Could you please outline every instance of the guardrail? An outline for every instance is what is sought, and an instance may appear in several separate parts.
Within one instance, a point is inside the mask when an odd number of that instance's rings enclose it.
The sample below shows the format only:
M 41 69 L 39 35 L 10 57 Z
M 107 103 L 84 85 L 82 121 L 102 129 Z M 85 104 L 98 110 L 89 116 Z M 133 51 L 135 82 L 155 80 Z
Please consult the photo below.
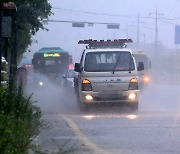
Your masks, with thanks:
M 2 65 L 1 76 L 1 85 L 3 88 L 7 88 L 8 84 L 8 63 L 3 56 L 1 60 L 2 61 Z

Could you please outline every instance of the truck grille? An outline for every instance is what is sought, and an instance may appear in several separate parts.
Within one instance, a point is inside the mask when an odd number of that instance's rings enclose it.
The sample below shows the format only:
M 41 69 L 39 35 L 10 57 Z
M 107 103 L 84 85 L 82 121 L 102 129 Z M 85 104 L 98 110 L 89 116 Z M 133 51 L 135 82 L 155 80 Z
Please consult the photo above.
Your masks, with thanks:
M 100 97 L 95 97 L 94 100 L 97 101 L 111 101 L 112 100 L 113 101 L 118 100 L 116 101 L 120 100 L 124 100 L 128 99 L 127 96 L 121 96 L 121 97 L 117 95 L 108 95 L 108 97 L 106 96 L 107 97 L 103 96 L 105 97 L 98 96 Z

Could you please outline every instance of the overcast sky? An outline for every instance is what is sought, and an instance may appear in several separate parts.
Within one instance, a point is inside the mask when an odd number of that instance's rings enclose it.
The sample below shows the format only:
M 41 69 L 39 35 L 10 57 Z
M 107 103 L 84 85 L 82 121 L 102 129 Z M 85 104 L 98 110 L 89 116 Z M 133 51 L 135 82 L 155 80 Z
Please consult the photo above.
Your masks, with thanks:
M 180 20 L 168 20 L 171 19 L 180 18 L 180 0 L 49 0 L 53 8 L 54 15 L 50 17 L 50 19 L 59 20 L 77 21 L 98 22 L 107 22 L 120 23 L 120 29 L 116 30 L 107 29 L 105 25 L 95 25 L 92 27 L 85 24 L 85 28 L 74 28 L 71 23 L 49 23 L 45 26 L 50 30 L 48 32 L 44 31 L 39 31 L 34 38 L 39 42 L 37 43 L 33 43 L 30 48 L 32 52 L 38 50 L 42 47 L 52 46 L 56 46 L 61 47 L 66 50 L 70 52 L 76 59 L 81 54 L 83 47 L 77 44 L 78 40 L 83 39 L 107 39 L 124 38 L 128 37 L 133 39 L 135 43 L 137 40 L 137 19 L 138 13 L 140 16 L 140 35 L 140 42 L 153 43 L 155 39 L 154 31 L 155 25 L 155 19 L 156 5 L 158 10 L 158 40 L 163 44 L 170 48 L 175 48 L 174 41 L 174 35 L 175 23 L 180 24 Z M 120 15 L 118 16 L 110 16 L 112 15 Z

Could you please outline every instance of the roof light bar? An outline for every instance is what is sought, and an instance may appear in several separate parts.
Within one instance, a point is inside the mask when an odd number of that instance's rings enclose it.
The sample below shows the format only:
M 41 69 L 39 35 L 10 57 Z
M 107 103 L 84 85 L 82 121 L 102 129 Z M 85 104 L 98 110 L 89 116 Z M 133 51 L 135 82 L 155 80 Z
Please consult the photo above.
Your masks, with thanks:
M 77 43 L 80 44 L 90 44 L 88 45 L 96 43 L 96 44 L 99 43 L 97 44 L 104 43 L 110 43 L 114 44 L 112 43 L 120 44 L 131 43 L 134 41 L 131 39 L 122 39 L 108 40 L 101 40 L 99 41 L 90 39 L 88 40 L 81 40 Z
M 131 43 L 134 41 L 131 39 L 123 39 L 107 40 L 101 40 L 99 41 L 90 39 L 88 40 L 81 40 L 77 43 L 80 44 L 88 44 L 88 48 L 92 48 L 105 47 L 103 48 L 112 47 L 122 47 L 120 48 L 126 47 L 126 43 Z

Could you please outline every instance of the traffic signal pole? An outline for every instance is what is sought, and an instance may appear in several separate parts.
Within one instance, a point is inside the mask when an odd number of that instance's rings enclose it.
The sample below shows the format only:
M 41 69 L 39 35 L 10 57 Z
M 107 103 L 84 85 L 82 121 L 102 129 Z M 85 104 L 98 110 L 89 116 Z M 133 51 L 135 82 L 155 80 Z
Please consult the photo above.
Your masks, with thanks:
M 157 54 L 158 42 L 158 16 L 157 5 L 156 7 L 155 20 L 155 56 Z

